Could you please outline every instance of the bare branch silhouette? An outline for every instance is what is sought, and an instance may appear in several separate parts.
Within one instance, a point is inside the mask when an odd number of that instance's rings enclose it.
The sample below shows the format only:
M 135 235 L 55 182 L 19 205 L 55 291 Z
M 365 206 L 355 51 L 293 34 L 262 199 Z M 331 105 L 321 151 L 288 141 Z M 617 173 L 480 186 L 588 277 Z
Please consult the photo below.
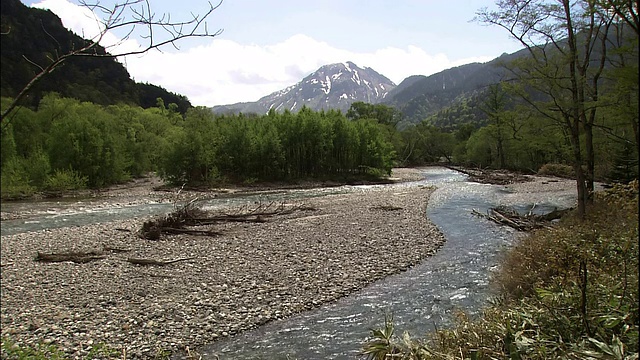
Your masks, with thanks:
M 152 11 L 150 0 L 126 0 L 118 2 L 111 6 L 102 5 L 100 1 L 92 2 L 81 0 L 80 4 L 94 13 L 102 16 L 102 20 L 97 20 L 100 29 L 99 33 L 78 48 L 61 55 L 56 55 L 47 66 L 43 66 L 26 59 L 40 70 L 19 92 L 8 107 L 0 115 L 0 123 L 4 122 L 7 115 L 17 107 L 19 103 L 36 83 L 53 71 L 65 61 L 70 58 L 79 56 L 112 58 L 143 54 L 153 49 L 161 50 L 162 47 L 169 45 L 179 50 L 177 44 L 180 40 L 199 37 L 210 38 L 216 37 L 222 33 L 222 28 L 210 33 L 206 22 L 207 18 L 222 5 L 222 0 L 214 5 L 210 1 L 208 10 L 202 14 L 191 13 L 191 17 L 185 20 L 174 21 L 168 13 L 158 17 Z M 132 38 L 135 34 L 144 41 L 140 49 L 117 51 L 117 46 Z M 106 34 L 117 30 L 125 33 L 117 43 L 104 46 L 100 45 Z M 106 52 L 98 52 L 98 46 L 102 46 Z M 43 28 L 46 34 L 50 36 L 48 32 Z

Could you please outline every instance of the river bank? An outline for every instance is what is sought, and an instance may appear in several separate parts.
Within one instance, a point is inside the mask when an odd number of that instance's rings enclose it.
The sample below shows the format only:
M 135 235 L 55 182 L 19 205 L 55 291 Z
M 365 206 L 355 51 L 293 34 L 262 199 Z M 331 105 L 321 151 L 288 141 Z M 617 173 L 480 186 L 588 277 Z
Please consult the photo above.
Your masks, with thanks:
M 130 358 L 155 358 L 167 351 L 181 352 L 305 310 L 311 309 L 354 292 L 379 279 L 405 270 L 434 254 L 444 241 L 440 232 L 425 216 L 425 209 L 433 189 L 414 184 L 410 186 L 375 186 L 354 188 L 350 192 L 300 200 L 291 204 L 301 210 L 279 216 L 266 223 L 229 223 L 215 228 L 222 235 L 214 237 L 190 236 L 168 236 L 156 241 L 143 240 L 134 234 L 146 218 L 137 218 L 106 223 L 46 230 L 2 237 L 2 335 L 22 346 L 40 343 L 54 344 L 74 358 L 86 355 L 96 344 L 105 344 Z M 562 194 L 572 194 L 572 181 L 532 177 L 529 182 L 505 186 L 508 202 L 539 201 Z M 96 202 L 100 206 L 138 201 L 158 201 L 157 197 L 168 196 L 150 190 L 148 185 L 115 189 Z M 49 253 L 95 250 L 102 258 L 83 264 L 69 262 L 45 263 L 33 261 L 38 252 Z M 424 176 L 420 169 L 395 169 L 393 176 L 396 182 L 419 180 Z M 163 260 L 188 259 L 164 266 L 142 266 L 130 264 L 128 258 Z M 181 196 L 195 195 L 184 192 Z
M 166 351 L 184 351 L 298 312 L 310 309 L 355 291 L 378 279 L 407 269 L 434 253 L 444 240 L 439 232 L 424 216 L 426 204 L 433 189 L 422 187 L 373 187 L 347 193 L 302 200 L 302 210 L 276 217 L 267 223 L 229 223 L 215 228 L 223 234 L 215 237 L 189 236 L 168 236 L 156 241 L 144 240 L 135 235 L 144 219 L 140 218 L 84 226 L 45 230 L 2 237 L 1 259 L 2 271 L 2 337 L 9 337 L 16 345 L 54 344 L 74 358 L 86 355 L 98 343 L 127 353 L 127 358 L 153 358 Z M 80 265 L 72 262 L 46 263 L 33 261 L 38 253 L 78 252 L 96 251 L 102 258 Z M 148 191 L 144 187 L 115 190 L 110 199 L 115 202 L 138 201 Z M 166 260 L 190 258 L 167 266 L 140 266 L 126 262 L 128 258 Z M 394 174 L 399 180 L 418 180 L 420 171 L 400 170 Z
M 289 189 L 299 189 L 325 187 L 339 187 L 341 183 L 331 182 L 302 182 L 294 184 L 273 184 L 231 185 L 210 189 L 206 191 L 198 191 L 165 186 L 164 182 L 156 175 L 149 176 L 133 180 L 125 184 L 115 185 L 99 190 L 84 190 L 68 193 L 58 198 L 34 198 L 23 200 L 3 200 L 0 212 L 0 221 L 26 219 L 63 211 L 68 208 L 82 206 L 83 208 L 100 209 L 112 207 L 121 207 L 134 206 L 142 204 L 178 204 L 187 200 L 200 197 L 211 197 Z M 395 168 L 389 178 L 381 180 L 380 184 L 422 180 L 422 176 L 419 170 L 412 168 Z

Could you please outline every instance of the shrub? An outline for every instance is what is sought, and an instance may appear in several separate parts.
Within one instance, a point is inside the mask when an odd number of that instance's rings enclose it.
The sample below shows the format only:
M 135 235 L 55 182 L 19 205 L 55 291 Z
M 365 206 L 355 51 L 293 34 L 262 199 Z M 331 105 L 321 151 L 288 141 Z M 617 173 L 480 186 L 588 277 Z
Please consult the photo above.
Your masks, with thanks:
M 636 180 L 628 185 L 617 185 L 609 191 L 596 194 L 595 204 L 590 207 L 585 219 L 578 219 L 575 215 L 564 218 L 555 228 L 540 230 L 521 240 L 508 252 L 492 283 L 502 291 L 480 318 L 473 320 L 463 314 L 459 315 L 453 328 L 439 331 L 431 335 L 427 343 L 411 340 L 410 345 L 398 346 L 404 342 L 392 339 L 383 344 L 376 338 L 364 346 L 366 350 L 377 344 L 388 350 L 401 351 L 393 358 L 404 359 L 451 359 L 455 358 L 488 359 L 538 359 L 559 358 L 638 359 L 639 322 L 639 306 L 638 184 Z
M 12 158 L 2 166 L 1 179 L 1 195 L 3 199 L 23 198 L 35 194 L 36 188 L 30 184 L 29 175 L 24 166 L 24 161 L 19 158 Z
M 87 177 L 80 175 L 80 173 L 71 169 L 57 169 L 46 181 L 45 185 L 45 189 L 49 191 L 61 191 L 78 190 L 85 189 L 87 185 Z
M 548 163 L 543 165 L 538 171 L 538 175 L 549 176 L 553 176 L 572 179 L 575 178 L 575 173 L 573 167 L 569 165 L 563 164 Z

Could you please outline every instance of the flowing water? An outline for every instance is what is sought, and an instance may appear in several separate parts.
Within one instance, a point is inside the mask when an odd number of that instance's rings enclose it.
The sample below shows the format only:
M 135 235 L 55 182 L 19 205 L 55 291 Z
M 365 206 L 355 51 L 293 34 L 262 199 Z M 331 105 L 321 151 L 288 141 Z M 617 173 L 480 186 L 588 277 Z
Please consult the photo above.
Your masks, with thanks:
M 93 199 L 62 199 L 53 201 L 44 201 L 40 200 L 32 201 L 8 202 L 2 204 L 2 211 L 9 214 L 16 213 L 27 213 L 28 215 L 15 219 L 2 221 L 1 228 L 1 235 L 9 235 L 32 231 L 56 228 L 85 225 L 146 216 L 163 214 L 173 211 L 174 205 L 170 203 L 149 203 L 132 205 L 120 204 L 114 204 Z M 346 186 L 330 188 L 268 191 L 252 193 L 223 194 L 211 199 L 204 200 L 199 203 L 206 209 L 225 208 L 257 203 L 264 203 L 306 198 L 351 191 L 354 187 Z
M 509 228 L 499 226 L 471 214 L 473 209 L 483 212 L 499 204 L 501 199 L 508 194 L 503 187 L 468 182 L 463 174 L 444 168 L 429 168 L 424 170 L 425 181 L 383 186 L 407 186 L 434 185 L 438 188 L 431 196 L 426 215 L 445 234 L 446 243 L 436 254 L 409 270 L 374 283 L 364 289 L 325 306 L 285 319 L 272 322 L 231 338 L 215 342 L 197 351 L 207 359 L 357 359 L 371 328 L 381 328 L 386 314 L 392 315 L 398 332 L 407 331 L 414 336 L 421 337 L 436 327 L 441 328 L 450 324 L 456 308 L 471 314 L 479 312 L 489 296 L 488 281 L 492 270 L 496 269 L 501 251 L 516 238 L 517 233 Z M 126 206 L 87 206 L 87 202 L 74 200 L 69 202 L 30 202 L 2 204 L 3 211 L 33 210 L 33 217 L 2 221 L 2 235 L 50 228 L 81 225 L 163 213 L 173 210 L 171 204 L 150 204 Z M 280 191 L 223 197 L 210 200 L 204 205 L 214 208 L 266 201 L 279 201 L 352 191 L 359 186 L 345 186 L 336 188 Z M 545 203 L 538 203 L 536 209 L 540 212 L 571 206 L 574 200 L 570 197 L 557 197 Z M 522 210 L 530 204 L 519 204 Z
M 425 169 L 426 180 L 414 184 L 438 186 L 430 200 L 426 215 L 444 234 L 447 240 L 445 244 L 434 256 L 427 259 L 417 266 L 403 273 L 388 277 L 336 302 L 290 318 L 273 322 L 231 338 L 208 345 L 199 350 L 204 359 L 353 359 L 360 358 L 361 349 L 372 328 L 380 328 L 384 323 L 385 315 L 392 315 L 398 333 L 407 331 L 414 336 L 421 337 L 436 327 L 441 328 L 451 323 L 455 309 L 460 309 L 472 315 L 480 311 L 489 296 L 488 281 L 492 270 L 496 269 L 501 251 L 518 236 L 513 229 L 498 226 L 472 214 L 473 208 L 482 212 L 499 204 L 501 197 L 507 194 L 503 187 L 467 182 L 465 176 L 451 170 L 440 168 Z M 571 206 L 570 199 L 558 198 L 554 203 L 537 204 L 539 210 Z

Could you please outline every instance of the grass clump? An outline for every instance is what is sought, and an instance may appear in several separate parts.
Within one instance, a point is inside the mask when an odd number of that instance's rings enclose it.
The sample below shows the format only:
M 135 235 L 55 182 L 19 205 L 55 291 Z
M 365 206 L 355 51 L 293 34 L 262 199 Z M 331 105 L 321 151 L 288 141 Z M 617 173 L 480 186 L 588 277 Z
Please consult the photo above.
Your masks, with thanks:
M 434 332 L 427 339 L 419 340 L 389 336 L 385 342 L 380 341 L 381 331 L 372 333 L 374 338 L 365 345 L 364 352 L 371 359 L 383 359 L 370 354 L 389 354 L 395 359 L 586 359 L 638 359 L 639 324 L 638 265 L 638 181 L 626 185 L 617 185 L 609 191 L 598 194 L 585 219 L 580 219 L 572 214 L 563 219 L 556 227 L 537 231 L 523 239 L 508 251 L 493 282 L 499 294 L 478 319 L 471 319 L 464 314 L 458 314 L 454 328 Z
M 46 360 L 52 359 L 50 360 L 66 359 L 68 356 L 54 345 L 40 344 L 34 346 L 20 345 L 11 340 L 10 338 L 5 336 L 2 339 L 0 350 L 3 359 L 10 359 L 21 360 L 25 359 Z

